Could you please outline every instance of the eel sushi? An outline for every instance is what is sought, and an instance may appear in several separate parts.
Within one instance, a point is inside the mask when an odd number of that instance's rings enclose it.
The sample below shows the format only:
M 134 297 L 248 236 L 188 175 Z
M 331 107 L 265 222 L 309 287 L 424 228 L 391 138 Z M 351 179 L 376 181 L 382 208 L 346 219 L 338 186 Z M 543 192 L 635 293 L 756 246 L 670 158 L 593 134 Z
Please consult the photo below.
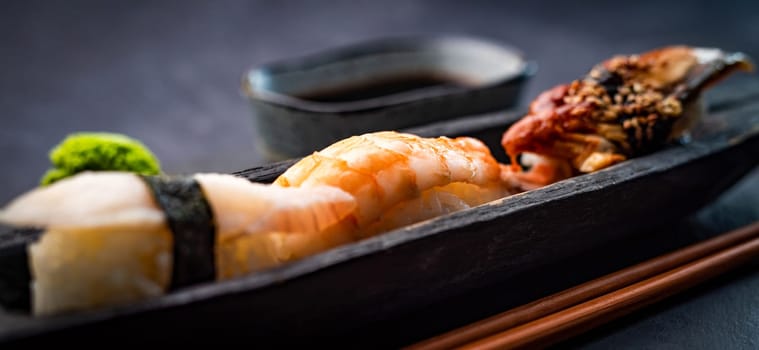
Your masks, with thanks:
M 584 77 L 565 84 L 558 85 L 540 94 L 530 105 L 528 113 L 504 133 L 501 142 L 517 172 L 539 159 L 546 176 L 534 171 L 530 179 L 535 186 L 545 185 L 565 177 L 593 172 L 629 159 L 654 152 L 667 145 L 687 138 L 688 132 L 703 114 L 702 92 L 738 70 L 753 71 L 753 64 L 745 54 L 727 52 L 714 48 L 698 48 L 683 46 L 668 46 L 637 55 L 617 55 L 598 64 Z

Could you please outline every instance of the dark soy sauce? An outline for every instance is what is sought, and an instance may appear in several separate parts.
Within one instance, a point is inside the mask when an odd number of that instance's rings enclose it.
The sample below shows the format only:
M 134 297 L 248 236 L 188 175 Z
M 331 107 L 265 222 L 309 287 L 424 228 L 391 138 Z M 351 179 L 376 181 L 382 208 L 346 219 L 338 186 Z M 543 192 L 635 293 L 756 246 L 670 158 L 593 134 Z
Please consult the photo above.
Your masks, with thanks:
M 318 102 L 350 102 L 380 97 L 410 91 L 435 87 L 465 87 L 471 84 L 462 81 L 437 75 L 429 74 L 420 74 L 416 75 L 407 75 L 377 79 L 331 88 L 327 88 L 301 94 L 298 97 L 302 99 Z

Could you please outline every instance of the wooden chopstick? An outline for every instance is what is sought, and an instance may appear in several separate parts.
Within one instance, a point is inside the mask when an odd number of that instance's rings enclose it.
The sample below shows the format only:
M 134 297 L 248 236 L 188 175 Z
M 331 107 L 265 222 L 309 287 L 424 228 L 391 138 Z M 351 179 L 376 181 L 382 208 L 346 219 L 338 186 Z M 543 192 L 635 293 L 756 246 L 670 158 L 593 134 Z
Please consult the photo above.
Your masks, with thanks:
M 493 335 L 460 348 L 469 350 L 502 349 L 514 349 L 526 347 L 541 347 L 548 346 L 644 307 L 716 276 L 759 257 L 759 237 L 643 281 L 531 322 Z
M 640 303 L 635 293 L 644 293 L 650 301 L 654 301 L 653 295 L 645 294 L 651 288 L 663 297 L 669 291 L 673 292 L 699 281 L 699 276 L 692 273 L 701 273 L 705 276 L 724 271 L 734 263 L 741 263 L 747 254 L 757 254 L 752 248 L 759 239 L 759 221 L 755 223 L 647 261 L 547 297 L 412 345 L 406 348 L 416 350 L 447 349 L 473 342 L 464 348 L 487 349 L 494 345 L 518 345 L 517 338 L 532 344 L 540 339 L 557 339 L 561 332 L 576 330 L 582 325 L 591 326 L 590 320 L 603 321 L 627 308 L 635 309 Z M 568 315 L 584 317 L 573 321 L 555 316 L 567 317 L 561 311 L 570 309 L 574 311 Z M 550 332 L 531 333 L 542 329 L 546 323 L 558 328 Z M 602 312 L 593 308 L 604 306 L 616 308 Z M 686 268 L 687 278 L 674 273 Z M 617 294 L 632 287 L 633 294 Z M 566 322 L 565 327 L 557 327 L 557 323 Z M 715 266 L 709 265 L 722 262 L 726 265 Z M 609 295 L 618 299 L 609 300 Z

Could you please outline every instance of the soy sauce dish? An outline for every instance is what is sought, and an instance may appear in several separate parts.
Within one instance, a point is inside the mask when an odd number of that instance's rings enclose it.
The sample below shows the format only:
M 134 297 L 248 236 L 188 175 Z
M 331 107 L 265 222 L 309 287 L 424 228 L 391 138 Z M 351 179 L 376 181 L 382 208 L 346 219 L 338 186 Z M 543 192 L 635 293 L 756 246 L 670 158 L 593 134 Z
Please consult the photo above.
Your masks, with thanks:
M 249 71 L 243 76 L 242 91 L 251 102 L 258 147 L 270 162 L 307 155 L 343 138 L 367 132 L 383 130 L 398 130 L 428 123 L 511 108 L 517 104 L 526 81 L 536 73 L 537 64 L 527 60 L 519 50 L 511 46 L 469 37 L 407 37 L 378 39 L 330 49 L 310 55 L 266 64 Z

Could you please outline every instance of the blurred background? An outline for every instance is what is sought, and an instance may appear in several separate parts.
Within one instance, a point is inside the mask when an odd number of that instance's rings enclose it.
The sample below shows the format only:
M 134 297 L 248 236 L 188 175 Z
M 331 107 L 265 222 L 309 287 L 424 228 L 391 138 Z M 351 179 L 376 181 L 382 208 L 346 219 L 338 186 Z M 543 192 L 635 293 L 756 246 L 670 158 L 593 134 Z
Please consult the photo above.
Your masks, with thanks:
M 545 88 L 579 77 L 594 64 L 614 54 L 645 51 L 661 45 L 680 44 L 716 46 L 729 50 L 742 50 L 759 58 L 759 2 L 753 1 L 734 2 L 714 1 L 427 1 L 419 0 L 397 1 L 189 1 L 181 0 L 112 2 L 96 1 L 1 1 L 0 5 L 0 153 L 8 162 L 3 165 L 0 194 L 2 204 L 36 184 L 49 165 L 47 152 L 67 134 L 76 131 L 107 131 L 124 133 L 142 141 L 156 153 L 168 173 L 208 171 L 230 172 L 264 163 L 254 143 L 255 134 L 249 106 L 239 90 L 244 72 L 267 62 L 309 54 L 333 47 L 384 36 L 464 34 L 517 46 L 540 65 L 538 73 L 525 88 L 523 105 Z
M 540 66 L 536 76 L 527 85 L 521 103 L 522 107 L 544 89 L 580 77 L 598 62 L 616 54 L 635 53 L 674 43 L 742 51 L 759 59 L 759 1 L 540 1 L 427 1 L 423 0 L 383 1 L 201 1 L 179 0 L 149 1 L 47 1 L 10 0 L 0 1 L 0 153 L 4 160 L 0 174 L 0 204 L 37 185 L 49 164 L 48 151 L 69 133 L 79 131 L 105 131 L 123 133 L 143 141 L 157 155 L 167 173 L 228 172 L 245 169 L 265 162 L 254 141 L 255 133 L 249 106 L 240 89 L 242 76 L 247 70 L 272 61 L 315 53 L 328 48 L 386 36 L 459 34 L 489 39 L 517 47 Z M 718 348 L 726 334 L 737 344 L 759 344 L 753 331 L 759 323 L 758 273 L 753 273 L 737 284 L 714 291 L 683 304 L 668 306 L 611 333 L 602 333 L 588 344 L 590 348 L 646 348 L 652 346 L 691 348 Z M 750 206 L 759 196 L 759 175 L 756 171 L 720 199 L 720 204 L 699 214 L 703 224 L 722 231 L 724 224 L 757 219 L 759 209 Z

